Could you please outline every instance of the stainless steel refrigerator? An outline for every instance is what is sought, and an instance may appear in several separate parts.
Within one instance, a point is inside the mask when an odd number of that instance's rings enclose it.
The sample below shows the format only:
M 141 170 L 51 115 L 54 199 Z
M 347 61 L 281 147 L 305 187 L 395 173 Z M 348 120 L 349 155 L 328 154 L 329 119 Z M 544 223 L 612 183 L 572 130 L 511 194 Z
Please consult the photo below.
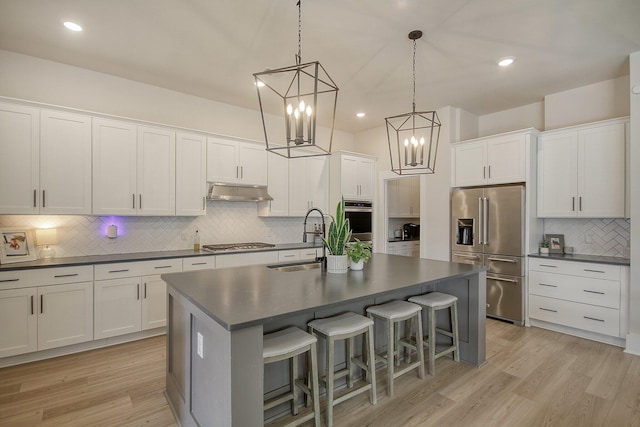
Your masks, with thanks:
M 509 185 L 503 186 L 454 189 L 451 198 L 452 231 L 451 237 L 452 261 L 487 266 L 487 315 L 522 325 L 524 321 L 524 268 L 525 238 L 524 234 L 525 190 L 523 185 Z

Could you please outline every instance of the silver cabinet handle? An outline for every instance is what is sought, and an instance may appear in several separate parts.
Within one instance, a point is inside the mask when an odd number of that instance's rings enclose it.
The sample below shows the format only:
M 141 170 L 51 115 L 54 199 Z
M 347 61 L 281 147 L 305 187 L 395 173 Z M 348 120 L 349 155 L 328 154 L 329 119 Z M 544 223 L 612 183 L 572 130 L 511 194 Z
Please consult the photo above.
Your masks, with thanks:
M 517 263 L 518 261 L 514 259 L 502 258 L 493 257 L 489 257 L 488 260 L 491 261 L 503 262 L 512 263 Z
M 290 258 L 296 256 L 294 255 L 284 255 L 284 258 Z
M 205 210 L 206 208 L 206 197 L 203 197 L 202 200 L 202 209 Z
M 155 266 L 154 269 L 161 269 L 173 267 L 170 265 L 164 265 L 162 266 Z
M 43 298 L 43 294 L 41 294 L 40 297 L 40 313 L 43 314 L 43 302 L 44 302 Z
M 239 166 L 236 166 L 236 178 L 239 178 Z
M 589 272 L 600 273 L 604 274 L 605 272 L 606 271 L 599 270 L 587 269 L 583 269 L 583 271 Z
M 605 294 L 604 292 L 594 291 L 583 289 L 584 292 L 596 294 L 602 295 L 606 295 Z
M 483 179 L 486 179 L 486 166 L 483 166 Z
M 140 284 L 137 284 L 137 294 L 136 299 L 139 300 L 140 298 Z
M 542 283 L 539 283 L 540 286 L 543 286 L 557 288 L 558 286 L 556 285 Z
M 490 180 L 491 176 L 491 165 L 489 165 L 488 168 L 488 177 Z
M 142 194 L 139 194 L 139 209 L 142 210 Z
M 108 273 L 114 273 L 127 272 L 130 270 L 128 269 L 121 269 L 119 270 L 109 270 Z
M 32 294 L 30 297 L 30 307 L 31 315 L 35 314 L 34 313 L 34 297 Z
M 199 265 L 206 265 L 206 262 L 199 262 L 195 263 L 192 263 L 192 266 Z
M 132 209 L 135 209 L 135 194 L 132 194 Z
M 582 198 L 580 195 L 579 200 L 579 211 L 582 211 Z
M 55 275 L 54 278 L 58 278 L 73 277 L 78 276 L 78 274 L 76 273 L 72 274 L 69 274 Z
M 543 267 L 556 268 L 558 267 L 554 265 L 548 265 L 542 264 L 539 266 Z
M 470 255 L 454 254 L 455 257 L 466 259 L 470 259 L 479 260 L 480 258 L 480 256 L 476 255 Z
M 487 275 L 485 279 L 498 281 L 505 282 L 513 283 L 517 283 L 519 282 L 515 279 L 502 278 L 494 276 L 491 276 Z
M 42 206 L 43 208 L 46 207 L 46 195 L 45 190 L 42 190 Z
M 243 179 L 243 166 L 241 166 L 240 169 L 241 174 L 240 178 Z
M 605 322 L 605 320 L 591 317 L 587 316 L 583 316 L 583 318 L 590 320 L 592 320 L 600 322 Z
M 144 299 L 147 299 L 147 284 L 145 281 L 144 286 Z
M 36 208 L 37 206 L 37 190 L 34 189 L 33 192 L 33 207 Z
M 16 282 L 20 280 L 19 278 L 14 278 L 16 279 L 6 279 L 0 280 L 0 283 L 12 282 Z
M 539 307 L 540 310 L 551 312 L 557 313 L 557 310 L 550 309 Z
M 572 197 L 572 211 L 575 211 L 575 197 Z

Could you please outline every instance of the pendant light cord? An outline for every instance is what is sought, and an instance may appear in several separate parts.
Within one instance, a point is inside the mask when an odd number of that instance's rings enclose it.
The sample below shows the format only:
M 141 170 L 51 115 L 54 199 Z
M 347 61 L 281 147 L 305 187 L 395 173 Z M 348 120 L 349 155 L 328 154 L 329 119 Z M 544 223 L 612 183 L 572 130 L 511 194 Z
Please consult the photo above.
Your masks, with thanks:
M 297 4 L 298 8 L 298 48 L 297 61 L 297 65 L 300 65 L 302 61 L 301 56 L 301 0 L 298 0 Z
M 416 39 L 414 39 L 413 42 L 413 70 L 412 68 L 413 76 L 413 90 L 412 109 L 413 113 L 415 113 L 416 109 Z

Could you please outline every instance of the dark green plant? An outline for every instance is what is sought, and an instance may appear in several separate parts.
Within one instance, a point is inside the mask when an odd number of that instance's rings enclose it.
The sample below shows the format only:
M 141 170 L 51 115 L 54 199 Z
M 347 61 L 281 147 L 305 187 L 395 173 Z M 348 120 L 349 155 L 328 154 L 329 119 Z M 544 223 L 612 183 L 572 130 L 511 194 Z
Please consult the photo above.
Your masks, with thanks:
M 346 217 L 344 211 L 344 198 L 337 204 L 335 217 L 332 217 L 332 221 L 329 226 L 326 238 L 321 239 L 329 252 L 330 255 L 344 255 L 346 243 L 351 239 L 351 229 L 349 220 Z
M 352 262 L 357 263 L 362 259 L 365 263 L 368 262 L 372 255 L 372 248 L 371 243 L 367 242 L 363 242 L 356 238 L 354 242 L 347 246 L 347 254 L 349 258 Z
M 549 248 L 550 246 L 550 242 L 547 240 L 545 240 L 543 239 L 540 244 L 540 247 L 543 248 Z

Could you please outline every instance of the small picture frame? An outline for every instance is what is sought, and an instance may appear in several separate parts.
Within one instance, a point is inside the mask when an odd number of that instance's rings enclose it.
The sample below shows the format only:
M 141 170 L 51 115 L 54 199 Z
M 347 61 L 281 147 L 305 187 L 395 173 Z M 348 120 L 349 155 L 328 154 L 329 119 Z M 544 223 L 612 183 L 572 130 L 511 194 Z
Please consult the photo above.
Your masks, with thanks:
M 28 228 L 0 228 L 0 264 L 4 264 L 37 260 L 36 248 L 34 243 L 33 230 Z
M 549 253 L 557 253 L 562 254 L 564 249 L 564 234 L 545 234 L 544 239 L 549 242 Z

